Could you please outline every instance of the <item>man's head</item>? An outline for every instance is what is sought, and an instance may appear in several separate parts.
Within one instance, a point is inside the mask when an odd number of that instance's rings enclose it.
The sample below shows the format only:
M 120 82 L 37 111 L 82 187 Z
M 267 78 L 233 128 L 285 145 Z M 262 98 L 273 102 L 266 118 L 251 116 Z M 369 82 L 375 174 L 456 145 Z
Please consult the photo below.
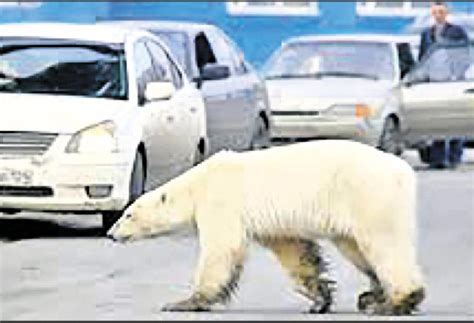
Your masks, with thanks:
M 447 22 L 447 16 L 449 12 L 447 5 L 443 2 L 432 2 L 431 7 L 431 13 L 434 19 L 437 24 L 443 24 Z

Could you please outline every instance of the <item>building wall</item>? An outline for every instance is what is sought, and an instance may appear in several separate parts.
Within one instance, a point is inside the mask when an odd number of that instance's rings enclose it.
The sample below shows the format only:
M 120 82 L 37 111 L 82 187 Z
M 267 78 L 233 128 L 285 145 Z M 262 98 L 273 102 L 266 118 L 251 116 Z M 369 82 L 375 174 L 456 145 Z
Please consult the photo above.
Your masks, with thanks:
M 97 20 L 116 19 L 156 19 L 198 21 L 216 24 L 231 36 L 241 46 L 249 60 L 257 66 L 261 65 L 280 44 L 284 40 L 290 37 L 305 34 L 370 32 L 389 33 L 401 33 L 413 20 L 414 16 L 362 16 L 357 14 L 356 2 L 318 2 L 319 13 L 314 15 L 306 15 L 298 16 L 284 15 L 278 16 L 248 15 L 242 16 L 229 14 L 226 2 L 118 2 L 41 2 L 37 4 L 24 2 L 20 5 L 10 2 L 0 3 L 0 22 L 43 21 L 93 22 Z M 474 13 L 474 2 L 452 2 L 453 11 Z

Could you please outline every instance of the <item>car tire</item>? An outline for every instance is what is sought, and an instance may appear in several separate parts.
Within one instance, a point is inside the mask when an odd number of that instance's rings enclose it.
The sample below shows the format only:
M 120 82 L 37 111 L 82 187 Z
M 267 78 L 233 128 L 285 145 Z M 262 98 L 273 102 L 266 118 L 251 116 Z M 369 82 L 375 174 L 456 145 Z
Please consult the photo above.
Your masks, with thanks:
M 385 121 L 380 139 L 378 148 L 383 151 L 389 153 L 399 156 L 403 153 L 403 148 L 401 140 L 401 133 L 400 128 L 394 117 L 388 117 Z
M 256 119 L 254 127 L 251 141 L 250 146 L 250 150 L 257 150 L 267 148 L 271 147 L 270 146 L 270 135 L 269 130 L 265 121 L 263 117 L 260 116 Z
M 421 162 L 428 164 L 431 162 L 431 151 L 430 146 L 425 146 L 418 148 L 418 152 Z
M 129 192 L 129 201 L 126 207 L 127 207 L 131 204 L 143 194 L 145 189 L 146 174 L 144 165 L 144 158 L 142 152 L 137 152 L 136 154 L 131 176 Z M 107 211 L 102 213 L 102 231 L 105 236 L 107 232 L 115 223 L 121 216 L 124 210 L 120 210 L 118 211 Z
M 193 161 L 193 166 L 196 166 L 205 160 L 205 154 L 199 146 L 197 146 L 194 154 Z

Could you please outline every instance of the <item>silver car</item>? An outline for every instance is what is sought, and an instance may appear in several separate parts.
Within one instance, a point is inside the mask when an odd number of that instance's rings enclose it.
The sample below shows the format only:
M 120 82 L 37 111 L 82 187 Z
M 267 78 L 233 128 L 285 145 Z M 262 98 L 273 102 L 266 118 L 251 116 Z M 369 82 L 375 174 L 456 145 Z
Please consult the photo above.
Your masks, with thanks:
M 405 77 L 400 88 L 402 100 L 402 113 L 406 122 L 406 132 L 404 136 L 409 145 L 418 148 L 429 145 L 432 140 L 448 137 L 459 137 L 474 138 L 474 43 L 468 44 L 446 44 L 432 48 L 426 55 Z
M 205 101 L 207 120 L 207 132 L 209 139 L 209 149 L 211 154 L 223 149 L 231 149 L 239 151 L 265 147 L 269 145 L 269 133 L 271 126 L 268 98 L 264 82 L 249 63 L 245 60 L 244 55 L 240 49 L 224 32 L 214 25 L 187 22 L 155 21 L 111 21 L 102 23 L 111 24 L 118 24 L 142 28 L 160 37 L 169 47 L 184 68 L 187 75 L 201 91 Z
M 357 140 L 399 155 L 403 147 L 401 137 L 403 129 L 402 117 L 400 113 L 400 92 L 398 87 L 402 77 L 414 63 L 408 40 L 402 37 L 379 35 L 332 35 L 330 36 L 307 36 L 291 39 L 285 43 L 272 56 L 263 68 L 270 99 L 273 123 L 271 137 L 273 141 L 305 139 L 336 138 Z

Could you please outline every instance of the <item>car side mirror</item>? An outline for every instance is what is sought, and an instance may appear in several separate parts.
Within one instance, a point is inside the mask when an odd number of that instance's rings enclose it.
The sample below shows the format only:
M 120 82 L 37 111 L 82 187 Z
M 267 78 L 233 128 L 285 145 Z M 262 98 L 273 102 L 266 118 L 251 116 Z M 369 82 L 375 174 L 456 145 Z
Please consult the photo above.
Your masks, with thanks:
M 201 73 L 201 81 L 220 80 L 225 79 L 230 77 L 230 70 L 229 66 L 219 64 L 215 64 L 214 63 L 210 64 L 207 64 L 202 68 Z
M 170 99 L 173 95 L 175 91 L 175 87 L 171 81 L 161 81 L 159 82 L 151 82 L 146 85 L 145 94 L 145 99 L 150 102 L 153 101 L 166 100 Z

